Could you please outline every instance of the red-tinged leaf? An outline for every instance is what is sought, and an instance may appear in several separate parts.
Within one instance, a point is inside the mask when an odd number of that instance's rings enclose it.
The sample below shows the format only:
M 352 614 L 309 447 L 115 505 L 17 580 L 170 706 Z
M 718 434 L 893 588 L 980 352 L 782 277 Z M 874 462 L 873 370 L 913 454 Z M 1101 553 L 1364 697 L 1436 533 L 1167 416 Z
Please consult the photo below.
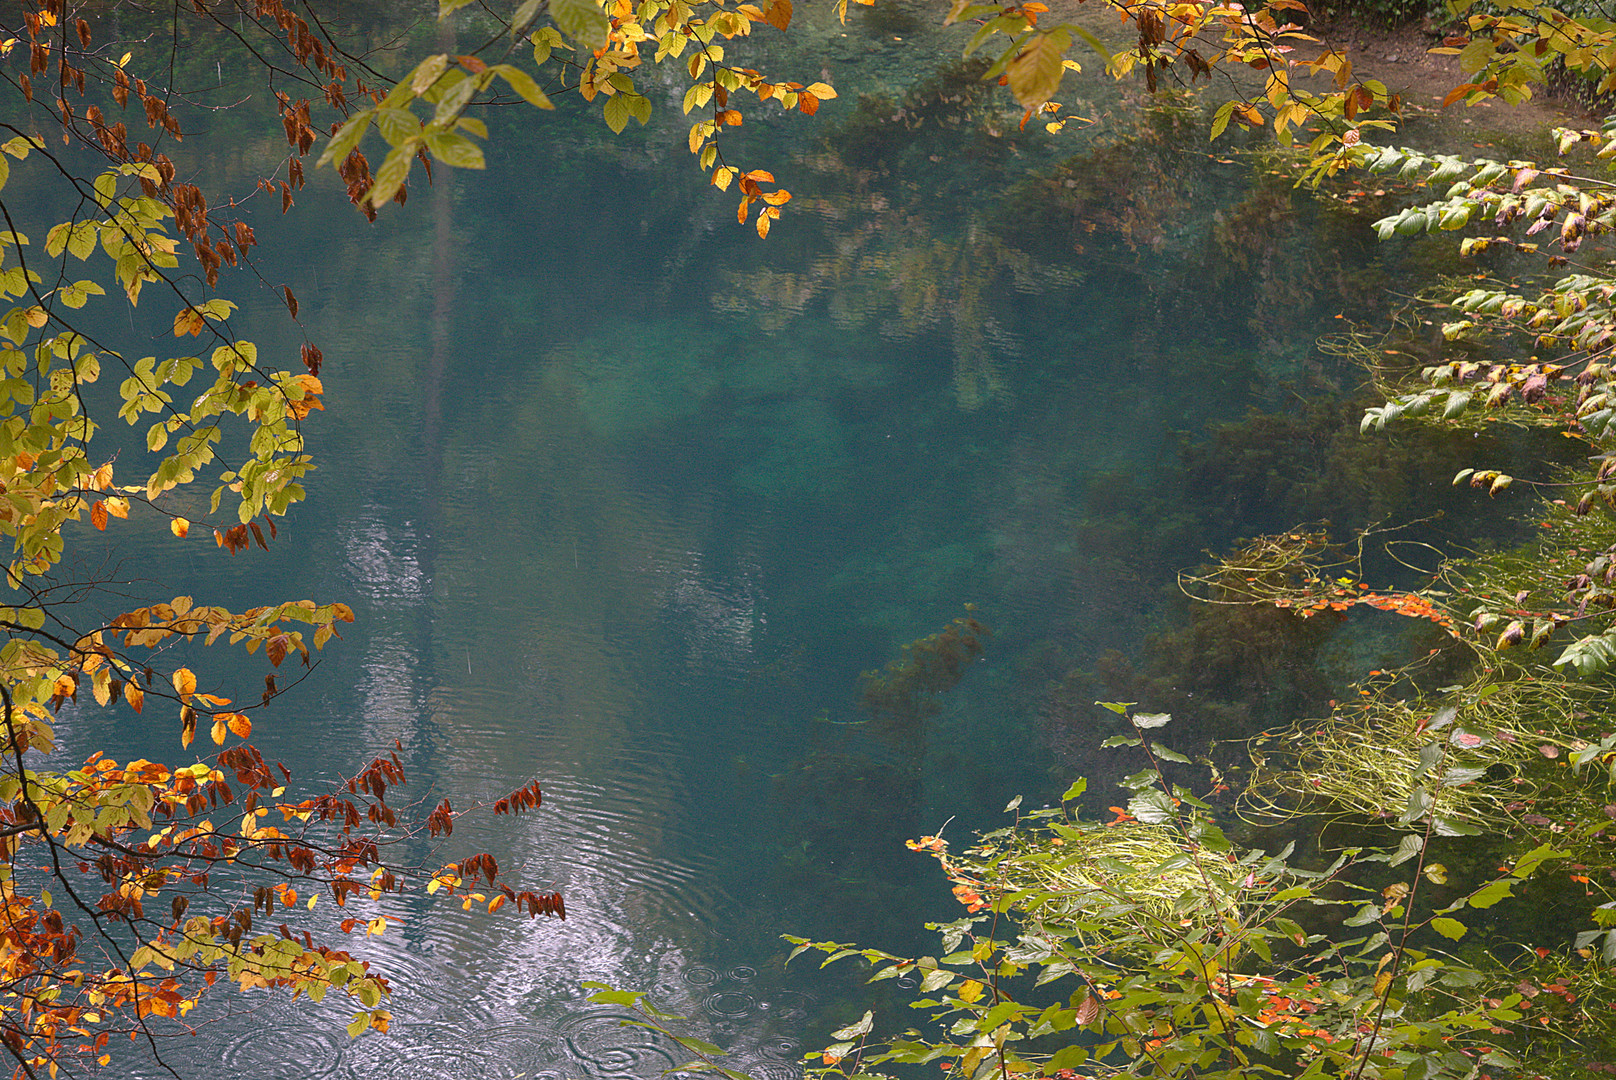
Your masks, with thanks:
M 726 126 L 741 126 L 743 122 L 742 114 L 738 110 L 730 109 L 725 109 L 719 113 L 718 119 Z
M 223 716 L 229 731 L 238 737 L 244 739 L 250 737 L 252 729 L 252 723 L 249 717 L 238 713 L 230 713 Z
M 819 108 L 819 99 L 814 95 L 806 91 L 799 91 L 797 107 L 799 111 L 806 115 L 811 116 L 815 115 Z
M 1100 1008 L 1098 1000 L 1090 990 L 1084 996 L 1077 1006 L 1075 1020 L 1080 1026 L 1092 1023 L 1099 1016 Z
M 254 538 L 262 550 L 268 550 L 267 544 L 262 530 L 256 521 L 251 521 L 249 525 Z
M 476 55 L 460 55 L 455 58 L 458 64 L 473 75 L 480 74 L 487 69 L 487 64 Z
M 132 680 L 124 684 L 123 693 L 126 701 L 137 714 L 143 710 L 144 691 Z
M 90 519 L 93 526 L 98 530 L 104 531 L 107 525 L 108 515 L 104 502 L 98 501 L 91 506 Z
M 791 0 L 773 0 L 773 3 L 764 9 L 764 19 L 771 25 L 782 31 L 788 30 L 793 14 L 793 6 Z
M 298 314 L 298 302 L 289 287 L 283 285 L 283 293 L 286 304 L 292 318 L 296 319 Z
M 170 527 L 172 534 L 178 538 L 186 538 L 191 523 L 186 518 L 180 517 L 176 517 L 170 520 Z

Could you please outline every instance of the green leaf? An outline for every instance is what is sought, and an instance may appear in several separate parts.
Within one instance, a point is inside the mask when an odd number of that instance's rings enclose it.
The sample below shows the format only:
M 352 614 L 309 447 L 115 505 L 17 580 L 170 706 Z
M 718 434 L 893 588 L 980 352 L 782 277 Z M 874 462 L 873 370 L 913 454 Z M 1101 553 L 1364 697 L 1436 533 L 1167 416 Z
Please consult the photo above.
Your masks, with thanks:
M 443 163 L 452 167 L 476 169 L 486 168 L 483 152 L 471 139 L 461 135 L 445 133 L 430 133 L 425 136 L 425 142 L 429 151 Z
M 1416 834 L 1406 834 L 1400 840 L 1399 845 L 1390 861 L 1390 866 L 1396 866 L 1415 857 L 1423 849 L 1424 841 L 1422 837 Z
M 319 165 L 325 165 L 345 159 L 365 136 L 365 132 L 370 128 L 370 121 L 376 114 L 367 109 L 363 112 L 357 113 L 343 124 L 321 152 Z
M 711 1055 L 721 1055 L 723 1052 L 720 1047 L 708 1042 L 685 1036 L 673 1035 L 673 1040 L 683 1047 L 694 1052 Z
M 1165 726 L 1171 719 L 1171 715 L 1166 713 L 1152 714 L 1141 713 L 1134 716 L 1131 721 L 1136 727 L 1144 729 L 1152 729 Z
M 1518 859 L 1513 866 L 1511 872 L 1516 878 L 1524 879 L 1532 875 L 1543 862 L 1551 858 L 1561 858 L 1565 856 L 1565 852 L 1559 851 L 1548 845 L 1542 845 Z
M 411 168 L 414 152 L 414 145 L 408 144 L 392 148 L 377 173 L 371 190 L 367 197 L 372 206 L 379 208 L 395 195 L 406 179 Z
M 618 94 L 607 98 L 604 106 L 603 113 L 606 124 L 615 134 L 621 134 L 630 118 L 630 112 L 624 95 Z
M 513 36 L 518 36 L 524 32 L 537 16 L 545 0 L 525 0 L 514 13 L 510 23 Z
M 1062 802 L 1070 801 L 1078 798 L 1083 795 L 1086 790 L 1086 779 L 1080 778 L 1072 783 L 1060 798 Z
M 832 1038 L 839 1040 L 853 1040 L 867 1033 L 873 1028 L 873 1011 L 867 1010 L 859 1021 L 837 1030 L 832 1033 Z M 951 978 L 953 973 L 942 972 Z M 937 974 L 936 970 L 932 974 Z
M 530 104 L 538 108 L 548 110 L 554 109 L 554 105 L 535 80 L 523 70 L 513 65 L 501 64 L 489 69 L 505 80 L 512 90 Z
M 1451 940 L 1457 941 L 1465 935 L 1468 928 L 1457 920 L 1446 917 L 1432 918 L 1430 925 L 1435 931 Z
M 689 1072 L 710 1072 L 720 1074 L 728 1080 L 755 1080 L 751 1076 L 743 1072 L 726 1068 L 707 1061 L 697 1060 L 679 1065 L 667 1070 L 668 1075 Z
M 582 989 L 596 991 L 586 997 L 591 1003 L 620 1005 L 631 1007 L 638 1005 L 645 993 L 619 990 L 605 983 L 590 981 L 581 983 Z
M 550 15 L 557 28 L 584 48 L 592 51 L 604 47 L 609 31 L 609 21 L 595 0 L 551 0 Z
M 1512 888 L 1512 881 L 1505 879 L 1501 879 L 1493 882 L 1479 890 L 1469 898 L 1468 902 L 1471 907 L 1478 908 L 1487 908 L 1510 896 Z
M 1142 822 L 1149 824 L 1161 824 L 1174 820 L 1176 813 L 1167 795 L 1159 790 L 1145 790 L 1129 800 L 1127 809 L 1129 813 Z

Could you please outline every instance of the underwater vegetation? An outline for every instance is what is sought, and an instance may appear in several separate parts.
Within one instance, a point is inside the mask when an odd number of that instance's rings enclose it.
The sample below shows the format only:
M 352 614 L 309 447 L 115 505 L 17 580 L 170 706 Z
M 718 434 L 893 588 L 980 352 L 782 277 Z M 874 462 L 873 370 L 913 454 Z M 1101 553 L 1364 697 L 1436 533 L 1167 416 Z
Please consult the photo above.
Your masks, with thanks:
M 874 717 L 878 731 L 901 746 L 918 743 L 922 722 L 942 711 L 936 696 L 954 688 L 984 651 L 983 641 L 992 632 L 969 613 L 955 619 L 942 630 L 903 646 L 903 657 L 890 662 L 880 671 L 865 671 L 860 680 L 860 705 Z

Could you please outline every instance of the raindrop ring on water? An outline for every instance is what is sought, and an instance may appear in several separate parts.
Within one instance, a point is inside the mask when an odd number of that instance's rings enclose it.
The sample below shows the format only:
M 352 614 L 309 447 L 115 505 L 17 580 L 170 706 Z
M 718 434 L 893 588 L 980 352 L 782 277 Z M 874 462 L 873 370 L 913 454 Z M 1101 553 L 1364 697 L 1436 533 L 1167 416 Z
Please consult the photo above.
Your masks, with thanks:
M 638 1017 L 618 1012 L 584 1013 L 564 1020 L 558 1027 L 566 1053 L 593 1076 L 634 1076 L 653 1077 L 677 1064 L 672 1053 L 661 1037 L 642 1028 L 622 1025 L 622 1021 L 634 1021 Z
M 711 995 L 705 1002 L 706 1010 L 715 1015 L 735 1019 L 743 1018 L 750 1015 L 757 1005 L 756 999 L 750 995 L 736 991 L 727 991 Z

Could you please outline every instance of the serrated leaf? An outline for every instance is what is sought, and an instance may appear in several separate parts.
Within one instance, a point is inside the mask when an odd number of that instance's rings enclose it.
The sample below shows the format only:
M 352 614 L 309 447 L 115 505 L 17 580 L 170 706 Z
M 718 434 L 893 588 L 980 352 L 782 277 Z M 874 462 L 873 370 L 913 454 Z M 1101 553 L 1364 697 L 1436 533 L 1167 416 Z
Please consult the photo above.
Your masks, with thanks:
M 481 169 L 486 167 L 483 151 L 468 137 L 456 134 L 442 133 L 432 133 L 425 136 L 425 144 L 430 153 L 447 165 L 458 168 Z
M 1396 866 L 1417 856 L 1424 847 L 1424 838 L 1416 834 L 1406 834 L 1401 838 L 1398 846 L 1390 861 L 1390 866 Z
M 873 1011 L 867 1010 L 859 1021 L 833 1032 L 831 1037 L 838 1040 L 853 1040 L 869 1032 L 873 1026 Z M 943 974 L 952 977 L 951 973 L 945 972 Z M 931 974 L 937 974 L 936 970 Z
M 625 128 L 630 117 L 629 109 L 623 95 L 619 94 L 607 98 L 603 110 L 604 119 L 608 127 L 616 134 L 620 134 Z
M 1053 30 L 1031 34 L 1005 68 L 1009 86 L 1017 101 L 1024 109 L 1037 110 L 1055 94 L 1065 70 L 1063 58 L 1072 41 L 1070 33 L 1062 27 Z

